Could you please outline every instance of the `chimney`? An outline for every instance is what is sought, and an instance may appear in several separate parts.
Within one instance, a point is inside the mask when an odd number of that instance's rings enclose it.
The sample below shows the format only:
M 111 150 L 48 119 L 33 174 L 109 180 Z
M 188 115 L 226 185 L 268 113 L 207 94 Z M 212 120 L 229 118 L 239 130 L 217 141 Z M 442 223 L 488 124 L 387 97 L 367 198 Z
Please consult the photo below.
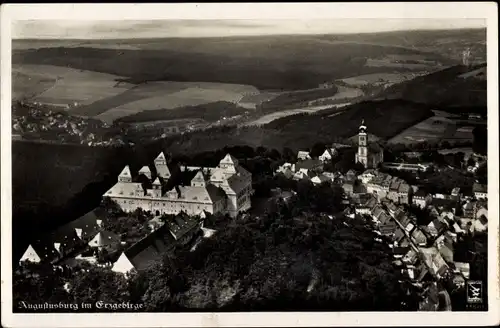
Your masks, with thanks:
M 82 229 L 80 228 L 75 228 L 75 231 L 77 235 L 81 240 L 82 238 Z
M 54 247 L 57 251 L 57 252 L 61 253 L 60 248 L 61 244 L 59 243 L 54 243 Z
M 96 223 L 100 228 L 102 225 L 102 220 L 98 219 L 97 221 L 96 219 Z

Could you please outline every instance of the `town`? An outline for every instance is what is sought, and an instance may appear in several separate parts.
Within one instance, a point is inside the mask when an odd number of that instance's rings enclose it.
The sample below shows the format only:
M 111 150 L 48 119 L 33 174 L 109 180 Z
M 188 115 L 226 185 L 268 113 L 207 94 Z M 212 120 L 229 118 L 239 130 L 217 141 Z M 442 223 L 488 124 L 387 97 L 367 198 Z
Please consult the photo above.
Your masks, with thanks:
M 298 151 L 295 162 L 282 162 L 273 174 L 275 178 L 293 183 L 305 183 L 314 186 L 338 186 L 343 193 L 343 214 L 321 213 L 333 220 L 342 220 L 347 227 L 354 218 L 362 219 L 375 234 L 374 241 L 388 246 L 394 270 L 400 273 L 407 292 L 419 295 L 418 310 L 429 311 L 452 310 L 451 294 L 463 289 L 474 268 L 473 264 L 478 255 L 477 245 L 487 236 L 488 224 L 487 185 L 477 180 L 469 191 L 454 187 L 449 194 L 432 192 L 405 177 L 433 170 L 438 164 L 430 162 L 424 163 L 384 162 L 384 144 L 369 139 L 369 122 L 362 121 L 354 146 L 355 154 L 350 160 L 354 166 L 346 172 L 335 171 L 332 164 L 350 145 L 336 143 L 329 146 L 318 156 L 312 156 L 309 150 Z M 121 171 L 114 186 L 104 193 L 100 207 L 32 242 L 18 261 L 20 271 L 32 263 L 51 266 L 56 270 L 71 272 L 94 265 L 127 276 L 134 272 L 143 270 L 176 248 L 195 250 L 205 240 L 211 238 L 233 220 L 244 220 L 250 215 L 256 215 L 255 192 L 253 175 L 232 154 L 226 154 L 216 167 L 171 164 L 163 151 L 151 163 L 134 173 L 128 165 Z M 274 196 L 268 199 L 292 204 L 297 192 L 285 184 L 272 190 Z M 473 154 L 461 169 L 466 174 L 473 175 L 488 161 L 485 156 Z

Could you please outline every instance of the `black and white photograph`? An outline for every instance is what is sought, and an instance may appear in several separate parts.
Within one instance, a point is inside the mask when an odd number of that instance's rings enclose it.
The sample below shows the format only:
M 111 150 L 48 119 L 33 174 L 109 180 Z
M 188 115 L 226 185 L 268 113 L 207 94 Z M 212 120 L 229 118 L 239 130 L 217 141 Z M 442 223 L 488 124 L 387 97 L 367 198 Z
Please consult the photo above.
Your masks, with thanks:
M 152 326 L 157 325 L 180 326 L 338 325 L 346 314 L 345 325 L 394 323 L 389 314 L 399 315 L 400 325 L 410 325 L 434 311 L 457 315 L 456 324 L 500 323 L 498 285 L 498 28 L 496 3 L 418 3 L 288 4 L 23 5 L 2 5 L 2 164 L 2 326 L 17 327 L 24 315 L 23 326 Z M 152 315 L 178 315 L 188 321 L 150 319 Z M 443 313 L 429 321 L 435 325 L 447 324 Z M 96 314 L 114 314 L 91 324 Z M 290 319 L 299 312 L 306 318 Z M 55 319 L 38 316 L 51 313 Z

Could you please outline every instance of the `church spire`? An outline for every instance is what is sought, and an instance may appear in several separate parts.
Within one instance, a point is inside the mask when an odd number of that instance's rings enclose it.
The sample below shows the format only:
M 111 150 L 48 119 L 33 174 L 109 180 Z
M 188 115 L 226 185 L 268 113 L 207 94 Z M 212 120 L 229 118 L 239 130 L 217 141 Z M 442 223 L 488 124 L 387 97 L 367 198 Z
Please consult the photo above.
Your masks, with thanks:
M 363 118 L 360 126 L 359 129 L 360 132 L 365 133 L 365 132 L 367 128 L 365 125 L 365 122 Z

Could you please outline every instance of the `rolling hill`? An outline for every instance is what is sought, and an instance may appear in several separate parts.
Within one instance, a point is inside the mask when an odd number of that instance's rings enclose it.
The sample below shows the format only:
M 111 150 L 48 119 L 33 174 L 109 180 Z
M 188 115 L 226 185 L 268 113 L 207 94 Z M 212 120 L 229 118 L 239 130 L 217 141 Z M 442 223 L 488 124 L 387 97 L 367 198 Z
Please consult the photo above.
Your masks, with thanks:
M 401 99 L 418 103 L 421 103 L 440 108 L 452 107 L 457 109 L 474 107 L 481 108 L 486 112 L 487 98 L 486 92 L 487 82 L 485 76 L 476 74 L 486 67 L 486 63 L 469 67 L 461 65 L 455 66 L 427 75 L 418 77 L 412 80 L 403 82 L 392 86 L 377 95 L 375 99 Z M 467 73 L 473 73 L 472 75 Z

